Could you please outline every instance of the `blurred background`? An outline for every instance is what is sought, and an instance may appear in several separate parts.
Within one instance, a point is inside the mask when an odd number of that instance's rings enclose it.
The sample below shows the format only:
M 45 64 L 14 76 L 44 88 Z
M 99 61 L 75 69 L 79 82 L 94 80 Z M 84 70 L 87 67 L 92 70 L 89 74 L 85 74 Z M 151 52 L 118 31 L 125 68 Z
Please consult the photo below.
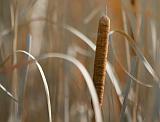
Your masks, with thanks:
M 62 53 L 73 57 L 80 61 L 88 71 L 91 77 L 93 76 L 94 62 L 95 52 L 83 41 L 87 38 L 96 45 L 99 18 L 107 12 L 111 22 L 111 32 L 113 29 L 109 43 L 109 48 L 105 87 L 104 100 L 102 108 L 102 116 L 104 122 L 156 122 L 160 121 L 160 91 L 159 87 L 160 61 L 160 34 L 160 19 L 159 15 L 160 9 L 160 0 L 72 0 L 0 0 L 0 87 L 0 122 L 45 122 L 49 121 L 48 114 L 48 110 L 45 89 L 43 85 L 42 78 L 35 62 L 29 62 L 30 58 L 23 53 L 16 53 L 17 50 L 25 50 L 38 59 L 44 54 L 53 53 Z M 50 94 L 52 118 L 53 122 L 91 122 L 94 115 L 91 104 L 91 96 L 83 76 L 73 63 L 57 58 L 47 58 L 38 61 L 42 67 L 48 84 Z M 130 39 L 125 38 L 123 34 L 115 33 L 114 30 L 120 30 L 125 32 Z M 10 97 L 4 89 L 4 88 L 16 98 L 18 102 Z

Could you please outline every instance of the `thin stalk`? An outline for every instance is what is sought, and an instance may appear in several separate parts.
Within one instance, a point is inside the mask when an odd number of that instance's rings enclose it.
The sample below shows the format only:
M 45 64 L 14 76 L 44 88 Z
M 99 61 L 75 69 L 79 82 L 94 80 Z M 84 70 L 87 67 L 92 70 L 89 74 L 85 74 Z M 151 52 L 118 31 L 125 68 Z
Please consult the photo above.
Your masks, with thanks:
M 13 52 L 15 52 L 17 48 L 17 44 L 18 30 L 18 8 L 16 5 L 15 12 L 12 5 L 11 7 L 11 18 L 12 16 L 11 20 L 11 24 L 14 31 L 13 46 Z M 18 76 L 16 67 L 13 71 L 12 78 L 12 89 L 14 93 L 14 95 L 17 99 L 18 96 L 17 92 L 18 84 Z M 10 109 L 11 114 L 10 112 L 9 122 L 15 120 L 13 121 L 17 121 L 17 117 L 18 105 L 14 103 L 11 103 L 11 109 L 10 107 L 11 111 Z M 16 54 L 13 54 L 13 65 L 17 64 L 17 58 Z

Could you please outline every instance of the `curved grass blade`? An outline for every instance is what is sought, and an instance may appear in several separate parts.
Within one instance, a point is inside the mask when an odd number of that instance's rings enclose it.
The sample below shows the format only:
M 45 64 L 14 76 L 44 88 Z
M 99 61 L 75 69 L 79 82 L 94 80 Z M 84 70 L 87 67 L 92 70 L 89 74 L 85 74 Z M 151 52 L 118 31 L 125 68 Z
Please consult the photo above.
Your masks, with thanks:
M 122 31 L 118 30 L 114 30 L 109 32 L 109 36 L 114 35 L 112 34 L 118 33 L 124 36 L 125 38 L 126 36 L 126 38 L 129 42 L 129 43 L 136 53 L 137 55 L 140 59 L 146 68 L 153 77 L 157 84 L 160 85 L 159 80 L 160 82 L 159 78 L 160 79 L 157 73 L 152 67 L 147 60 L 137 45 L 134 41 L 129 35 Z
M 116 51 L 113 51 L 115 58 L 117 62 L 125 73 L 133 80 L 137 83 L 140 84 L 140 85 L 145 87 L 152 88 L 153 86 L 149 84 L 144 83 L 141 81 L 137 79 L 130 73 L 126 70 L 120 62 L 115 52 Z
M 86 36 L 78 30 L 73 27 L 69 25 L 65 25 L 64 28 L 66 29 L 81 39 L 92 49 L 95 51 L 96 49 L 96 45 Z
M 38 62 L 35 57 L 34 57 L 29 53 L 23 50 L 17 50 L 16 53 L 22 53 L 29 56 L 31 59 L 35 60 L 35 62 L 38 68 L 42 78 L 44 87 L 45 88 L 45 92 L 47 101 L 48 110 L 49 118 L 49 122 L 52 122 L 51 105 L 51 103 L 49 89 L 45 75 L 41 66 Z
M 34 57 L 31 57 L 31 55 L 29 55 L 30 54 L 28 52 L 21 50 L 16 51 L 19 52 L 24 53 L 28 55 L 33 59 L 30 60 L 22 64 L 17 66 L 17 65 L 14 67 L 18 68 L 26 64 L 28 64 L 32 63 L 37 60 L 46 59 L 44 58 L 54 57 L 51 55 L 50 57 L 48 54 L 44 55 L 41 57 L 35 60 L 35 58 Z M 84 68 L 85 67 L 81 64 L 79 67 L 79 68 L 83 67 L 82 70 L 79 70 L 83 73 L 81 74 L 84 74 L 88 71 L 85 69 L 87 71 L 83 72 L 82 72 Z M 90 77 L 89 74 L 88 72 L 87 75 L 84 76 L 85 79 L 88 80 L 87 77 Z M 72 57 L 68 56 L 70 58 L 72 58 L 69 60 L 68 58 L 69 61 L 71 60 L 72 63 L 72 59 L 74 62 L 74 60 L 78 61 Z M 103 122 L 101 120 L 103 119 L 96 119 L 99 121 L 97 122 Z M 87 82 L 88 84 L 92 81 L 91 78 L 90 79 L 91 81 Z M 97 109 L 97 107 L 96 107 L 95 112 L 99 113 L 96 111 Z M 44 80 L 45 77 L 46 76 L 42 77 Z M 89 89 L 91 86 L 93 88 L 92 84 L 90 87 L 89 85 Z M 94 91 L 92 94 L 93 94 L 92 97 L 94 95 Z M 75 66 L 77 63 L 76 61 Z M 59 55 L 62 56 L 64 55 Z M 80 63 L 79 61 L 78 64 Z M 44 74 L 43 72 L 42 75 Z M 93 100 L 95 99 L 94 97 Z M 96 117 L 98 118 L 100 117 Z M 98 104 L 99 106 L 99 103 Z
M 50 58 L 58 58 L 63 59 L 72 63 L 79 69 L 83 76 L 85 80 L 91 95 L 93 103 L 94 110 L 95 114 L 96 122 L 102 122 L 102 116 L 98 100 L 98 98 L 95 88 L 93 84 L 93 82 L 88 72 L 84 66 L 76 59 L 75 58 L 68 55 L 63 54 L 59 53 L 46 53 L 48 54 L 44 54 L 37 59 L 40 60 Z

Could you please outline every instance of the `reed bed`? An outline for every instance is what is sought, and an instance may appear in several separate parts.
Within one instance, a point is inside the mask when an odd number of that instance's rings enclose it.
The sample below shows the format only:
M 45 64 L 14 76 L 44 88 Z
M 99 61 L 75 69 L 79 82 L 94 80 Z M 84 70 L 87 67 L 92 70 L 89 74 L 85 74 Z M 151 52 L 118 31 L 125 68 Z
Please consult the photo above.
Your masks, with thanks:
M 159 6 L 160 2 L 159 0 L 91 0 L 73 0 L 75 1 L 67 0 L 0 0 L 0 122 L 92 122 L 156 122 L 160 121 L 160 54 L 160 38 L 158 34 L 160 30 Z

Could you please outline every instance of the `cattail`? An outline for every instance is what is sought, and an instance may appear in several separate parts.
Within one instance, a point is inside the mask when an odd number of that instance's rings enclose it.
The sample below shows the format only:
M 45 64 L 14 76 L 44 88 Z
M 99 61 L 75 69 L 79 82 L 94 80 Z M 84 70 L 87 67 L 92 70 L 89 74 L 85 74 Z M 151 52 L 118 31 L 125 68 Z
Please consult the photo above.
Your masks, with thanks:
M 97 92 L 100 105 L 101 106 L 102 106 L 103 100 L 104 89 L 105 81 L 105 75 L 107 58 L 108 48 L 108 35 L 110 28 L 110 21 L 108 17 L 106 16 L 102 16 L 100 19 L 99 23 L 98 32 L 96 48 L 95 60 L 94 64 L 94 68 L 93 81 Z

